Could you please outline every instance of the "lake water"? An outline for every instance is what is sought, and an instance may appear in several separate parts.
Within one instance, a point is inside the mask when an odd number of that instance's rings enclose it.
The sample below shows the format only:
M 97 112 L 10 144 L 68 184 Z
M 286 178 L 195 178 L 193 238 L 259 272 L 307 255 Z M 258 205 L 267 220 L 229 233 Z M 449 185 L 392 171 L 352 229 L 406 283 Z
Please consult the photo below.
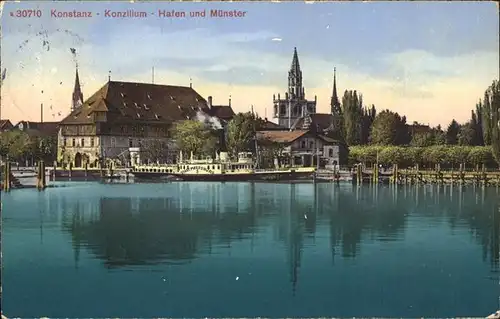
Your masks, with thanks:
M 500 193 L 497 189 L 401 186 L 357 187 L 347 184 L 336 185 L 330 184 L 200 183 L 122 184 L 73 183 L 68 187 L 39 192 L 32 190 L 16 190 L 2 195 L 3 207 L 2 249 L 3 253 L 3 313 L 10 317 L 294 317 L 336 316 L 423 317 L 485 316 L 499 309 L 500 286 L 499 281 Z

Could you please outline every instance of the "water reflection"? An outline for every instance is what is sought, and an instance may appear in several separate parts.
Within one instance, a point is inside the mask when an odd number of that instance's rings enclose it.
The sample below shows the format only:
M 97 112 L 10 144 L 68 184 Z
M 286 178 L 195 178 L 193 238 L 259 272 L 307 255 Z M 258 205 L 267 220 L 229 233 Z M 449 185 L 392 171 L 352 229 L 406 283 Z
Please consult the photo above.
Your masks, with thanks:
M 363 246 L 372 242 L 403 241 L 409 218 L 413 218 L 413 223 L 424 222 L 429 225 L 446 221 L 451 229 L 466 228 L 482 247 L 484 261 L 489 260 L 494 271 L 498 271 L 499 255 L 500 218 L 494 189 L 453 189 L 441 187 L 361 187 L 303 184 L 292 185 L 280 184 L 221 184 L 175 183 L 160 197 L 102 197 L 97 200 L 67 200 L 62 196 L 55 202 L 42 197 L 42 201 L 53 205 L 41 214 L 40 237 L 43 238 L 43 220 L 48 213 L 54 217 L 54 210 L 59 210 L 63 229 L 71 235 L 75 258 L 75 268 L 78 264 L 81 247 L 86 247 L 109 268 L 126 266 L 165 263 L 187 263 L 202 256 L 225 251 L 230 255 L 233 242 L 248 241 L 252 252 L 255 239 L 263 235 L 270 226 L 277 229 L 277 240 L 284 243 L 293 291 L 296 290 L 303 251 L 309 247 L 313 249 L 319 226 L 328 225 L 332 263 L 337 258 L 352 259 L 362 253 Z

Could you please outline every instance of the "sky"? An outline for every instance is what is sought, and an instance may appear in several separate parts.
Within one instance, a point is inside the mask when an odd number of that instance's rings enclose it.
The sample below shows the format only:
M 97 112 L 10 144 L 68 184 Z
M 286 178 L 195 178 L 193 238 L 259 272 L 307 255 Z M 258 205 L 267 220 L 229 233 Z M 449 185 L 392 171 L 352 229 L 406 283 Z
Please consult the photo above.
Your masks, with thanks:
M 75 2 L 26 1 L 3 3 L 2 18 L 1 69 L 8 69 L 2 86 L 1 117 L 16 122 L 20 120 L 40 121 L 40 104 L 44 104 L 44 121 L 59 121 L 69 113 L 77 63 L 85 100 L 105 84 L 111 71 L 111 80 L 151 83 L 154 66 L 154 83 L 187 86 L 191 83 L 194 89 L 204 97 L 213 96 L 213 104 L 227 104 L 230 98 L 235 112 L 247 112 L 253 106 L 260 116 L 272 119 L 273 94 L 285 94 L 294 47 L 298 50 L 306 97 L 312 100 L 317 96 L 317 112 L 328 112 L 332 91 L 333 67 L 337 69 L 337 85 L 340 96 L 346 90 L 356 90 L 362 94 L 365 105 L 375 105 L 378 110 L 389 109 L 406 116 L 408 121 L 434 125 L 447 125 L 453 118 L 463 123 L 470 118 L 471 111 L 493 80 L 499 78 L 499 9 L 495 2 L 324 2 L 320 3 L 288 2 L 132 2 Z M 217 9 L 247 11 L 244 17 L 230 18 L 193 17 L 177 18 L 158 17 L 159 9 L 189 12 Z M 105 10 L 118 11 L 131 10 L 147 12 L 147 18 L 114 18 L 105 16 Z M 51 18 L 51 10 L 92 12 L 92 18 Z M 16 17 L 18 10 L 34 10 L 42 16 Z M 70 48 L 76 48 L 76 56 L 72 55 Z

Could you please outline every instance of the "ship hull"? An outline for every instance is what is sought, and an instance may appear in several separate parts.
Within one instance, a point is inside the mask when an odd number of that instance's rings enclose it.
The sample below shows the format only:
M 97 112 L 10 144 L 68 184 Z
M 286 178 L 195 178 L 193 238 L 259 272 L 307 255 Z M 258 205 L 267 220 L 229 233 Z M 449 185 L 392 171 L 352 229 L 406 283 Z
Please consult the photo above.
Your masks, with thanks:
M 293 172 L 288 171 L 284 172 L 263 172 L 243 174 L 232 174 L 228 173 L 222 174 L 185 174 L 167 173 L 139 172 L 135 172 L 133 173 L 136 178 L 143 179 L 150 179 L 171 178 L 184 181 L 284 181 L 307 180 L 311 180 L 314 176 L 314 172 Z

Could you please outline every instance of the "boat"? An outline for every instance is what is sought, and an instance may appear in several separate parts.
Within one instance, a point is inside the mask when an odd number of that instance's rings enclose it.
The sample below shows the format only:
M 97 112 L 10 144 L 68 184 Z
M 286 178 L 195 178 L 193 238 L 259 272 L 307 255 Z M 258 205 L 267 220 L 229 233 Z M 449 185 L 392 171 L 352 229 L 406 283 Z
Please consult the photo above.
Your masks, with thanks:
M 256 169 L 252 157 L 252 153 L 244 152 L 238 153 L 238 161 L 231 161 L 226 152 L 220 152 L 215 159 L 209 158 L 200 160 L 194 159 L 192 154 L 189 160 L 183 161 L 181 152 L 178 164 L 154 165 L 142 165 L 134 166 L 131 171 L 135 178 L 142 179 L 156 179 L 163 178 L 180 180 L 185 181 L 285 181 L 310 180 L 315 178 L 316 169 L 313 167 L 294 167 L 274 169 Z

